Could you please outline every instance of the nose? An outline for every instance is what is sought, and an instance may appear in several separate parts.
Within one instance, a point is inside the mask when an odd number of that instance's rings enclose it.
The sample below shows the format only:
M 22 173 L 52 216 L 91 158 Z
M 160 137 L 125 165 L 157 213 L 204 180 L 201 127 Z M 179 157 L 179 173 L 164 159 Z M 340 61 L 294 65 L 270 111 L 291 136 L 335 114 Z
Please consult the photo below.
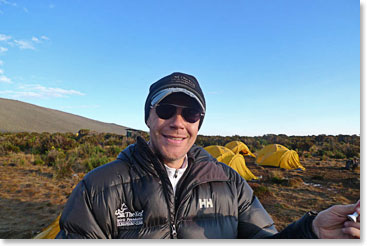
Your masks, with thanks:
M 182 116 L 182 108 L 177 108 L 176 114 L 175 115 L 171 117 L 170 122 L 170 127 L 176 129 L 183 129 L 184 127 L 184 123 L 185 121 L 183 117 Z

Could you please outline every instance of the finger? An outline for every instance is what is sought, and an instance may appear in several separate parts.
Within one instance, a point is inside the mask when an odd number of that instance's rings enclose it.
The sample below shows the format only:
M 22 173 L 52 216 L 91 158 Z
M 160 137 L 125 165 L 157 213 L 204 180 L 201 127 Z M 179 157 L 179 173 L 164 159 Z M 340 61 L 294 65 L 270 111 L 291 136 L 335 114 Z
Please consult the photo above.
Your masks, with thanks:
M 357 205 L 353 204 L 348 204 L 350 205 L 335 205 L 331 207 L 332 214 L 333 213 L 337 215 L 342 216 L 344 216 L 343 217 L 354 212 L 356 208 L 354 207 Z
M 344 227 L 346 228 L 351 227 L 355 228 L 360 229 L 360 223 L 357 222 L 347 221 L 344 223 Z
M 344 233 L 354 238 L 360 238 L 360 229 L 359 229 L 352 227 L 347 227 L 342 229 L 343 233 Z

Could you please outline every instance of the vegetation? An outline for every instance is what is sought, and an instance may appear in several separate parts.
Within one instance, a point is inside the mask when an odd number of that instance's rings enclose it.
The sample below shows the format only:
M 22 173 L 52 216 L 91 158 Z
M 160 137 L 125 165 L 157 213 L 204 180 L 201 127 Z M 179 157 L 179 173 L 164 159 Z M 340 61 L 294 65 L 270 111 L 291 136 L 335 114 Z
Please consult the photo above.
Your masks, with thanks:
M 105 134 L 93 132 L 87 129 L 81 129 L 78 134 L 68 133 L 30 133 L 26 132 L 14 133 L 0 133 L 0 157 L 5 157 L 8 163 L 23 164 L 27 162 L 36 165 L 46 165 L 55 168 L 55 178 L 63 178 L 71 176 L 74 172 L 87 172 L 97 167 L 115 159 L 119 153 L 129 145 L 135 142 L 135 136 L 130 137 L 114 134 Z M 296 136 L 276 135 L 270 134 L 259 137 L 248 137 L 234 136 L 230 137 L 212 136 L 205 136 L 199 135 L 196 144 L 204 147 L 210 145 L 224 145 L 231 141 L 238 140 L 244 142 L 252 152 L 256 152 L 268 144 L 276 143 L 281 144 L 290 149 L 296 150 L 301 157 L 317 157 L 323 160 L 331 158 L 336 159 L 342 159 L 355 157 L 359 157 L 360 153 L 360 137 L 356 135 L 351 136 L 347 135 L 329 136 L 325 135 L 311 136 Z M 275 175 L 271 178 L 274 183 L 284 183 L 283 177 Z M 149 136 L 146 132 L 138 132 L 137 134 L 148 140 Z
M 338 159 L 342 159 L 355 157 L 359 158 L 360 152 L 360 137 L 356 135 L 339 135 L 335 136 L 329 135 L 305 136 L 289 136 L 282 134 L 278 135 L 272 134 L 268 134 L 260 137 L 245 137 L 236 135 L 231 137 L 213 136 L 198 136 L 196 143 L 201 146 L 216 145 L 222 145 L 222 146 L 231 141 L 241 141 L 247 145 L 252 152 L 258 151 L 266 145 L 275 143 L 283 145 L 289 149 L 297 151 L 300 157 L 318 157 L 322 160 L 325 160 L 329 158 Z

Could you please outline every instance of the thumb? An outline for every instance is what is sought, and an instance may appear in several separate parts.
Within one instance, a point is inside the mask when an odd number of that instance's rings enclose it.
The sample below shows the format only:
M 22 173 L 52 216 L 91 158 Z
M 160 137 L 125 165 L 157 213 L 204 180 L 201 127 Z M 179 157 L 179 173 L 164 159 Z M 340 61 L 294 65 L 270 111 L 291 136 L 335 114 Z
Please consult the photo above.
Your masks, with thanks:
M 334 213 L 340 216 L 344 216 L 343 217 L 354 212 L 356 207 L 356 204 L 350 204 L 346 205 L 335 205 L 331 207 L 331 208 L 333 212 Z

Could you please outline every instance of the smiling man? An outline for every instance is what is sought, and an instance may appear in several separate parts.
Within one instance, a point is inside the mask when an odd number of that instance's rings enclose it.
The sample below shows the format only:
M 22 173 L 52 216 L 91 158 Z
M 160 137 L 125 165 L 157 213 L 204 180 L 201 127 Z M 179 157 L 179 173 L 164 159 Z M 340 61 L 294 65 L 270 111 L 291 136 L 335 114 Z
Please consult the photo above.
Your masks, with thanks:
M 196 78 L 185 73 L 173 73 L 152 84 L 145 105 L 145 121 L 150 130 L 150 139 L 148 143 L 138 136 L 137 142 L 120 153 L 116 160 L 93 170 L 85 176 L 73 191 L 65 207 L 60 220 L 60 232 L 56 238 L 230 238 L 360 238 L 359 215 L 356 222 L 347 221 L 347 215 L 355 211 L 359 214 L 359 205 L 337 205 L 318 213 L 309 212 L 280 232 L 275 229 L 274 222 L 265 210 L 245 180 L 234 170 L 213 158 L 202 148 L 194 144 L 206 112 L 206 105 L 204 96 Z

